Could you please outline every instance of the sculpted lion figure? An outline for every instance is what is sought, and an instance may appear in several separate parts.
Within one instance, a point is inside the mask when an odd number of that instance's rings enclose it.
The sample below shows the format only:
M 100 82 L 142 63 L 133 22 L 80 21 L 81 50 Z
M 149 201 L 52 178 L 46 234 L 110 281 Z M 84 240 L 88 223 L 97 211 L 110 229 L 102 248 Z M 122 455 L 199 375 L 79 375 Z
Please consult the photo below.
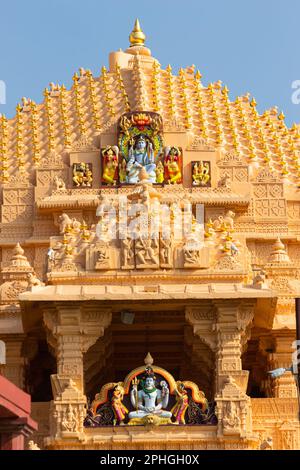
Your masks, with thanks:
M 223 227 L 228 228 L 232 230 L 234 227 L 234 220 L 235 214 L 233 211 L 229 210 L 228 210 L 225 215 L 226 216 L 220 216 L 216 219 L 213 222 L 213 229 L 217 231 L 222 229 Z
M 64 233 L 67 226 L 71 227 L 74 231 L 78 232 L 80 229 L 80 222 L 74 218 L 71 219 L 65 212 L 58 217 L 58 220 L 60 232 L 62 234 Z

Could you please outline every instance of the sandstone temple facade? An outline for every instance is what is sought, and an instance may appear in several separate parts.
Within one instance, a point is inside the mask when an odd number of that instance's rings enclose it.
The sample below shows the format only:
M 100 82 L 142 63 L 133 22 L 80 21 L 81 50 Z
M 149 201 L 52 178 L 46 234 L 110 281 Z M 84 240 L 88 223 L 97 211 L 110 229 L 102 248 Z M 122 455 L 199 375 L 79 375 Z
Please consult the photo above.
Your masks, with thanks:
M 221 81 L 204 86 L 194 66 L 183 68 L 175 76 L 170 65 L 164 70 L 144 43 L 146 38 L 136 21 L 127 50 L 110 53 L 108 68 L 102 67 L 99 77 L 84 69 L 74 74 L 72 89 L 51 83 L 40 105 L 24 97 L 13 119 L 0 118 L 1 235 L 0 339 L 6 346 L 6 363 L 0 373 L 32 396 L 32 417 L 40 426 L 31 439 L 43 449 L 300 449 L 297 388 L 291 371 L 273 380 L 267 371 L 280 367 L 290 368 L 295 335 L 295 298 L 300 296 L 300 124 L 288 128 L 275 107 L 260 115 L 248 93 L 230 102 L 227 88 Z

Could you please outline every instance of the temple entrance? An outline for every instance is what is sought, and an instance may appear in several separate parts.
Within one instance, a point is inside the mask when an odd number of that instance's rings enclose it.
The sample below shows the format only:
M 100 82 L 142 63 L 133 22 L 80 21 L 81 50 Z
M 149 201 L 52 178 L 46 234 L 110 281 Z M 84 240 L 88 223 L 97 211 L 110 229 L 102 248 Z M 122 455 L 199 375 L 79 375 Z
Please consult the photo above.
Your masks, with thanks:
M 212 401 L 214 394 L 214 380 L 215 360 L 214 353 L 197 337 L 193 335 L 192 327 L 186 321 L 184 307 L 170 309 L 165 306 L 145 306 L 144 309 L 127 307 L 122 309 L 114 309 L 111 324 L 106 330 L 104 336 L 93 345 L 84 356 L 85 393 L 91 401 L 103 384 L 110 382 L 117 382 L 127 375 L 127 372 L 144 363 L 144 359 L 148 352 L 151 352 L 156 364 L 168 371 L 179 380 L 191 380 L 197 383 L 208 399 Z

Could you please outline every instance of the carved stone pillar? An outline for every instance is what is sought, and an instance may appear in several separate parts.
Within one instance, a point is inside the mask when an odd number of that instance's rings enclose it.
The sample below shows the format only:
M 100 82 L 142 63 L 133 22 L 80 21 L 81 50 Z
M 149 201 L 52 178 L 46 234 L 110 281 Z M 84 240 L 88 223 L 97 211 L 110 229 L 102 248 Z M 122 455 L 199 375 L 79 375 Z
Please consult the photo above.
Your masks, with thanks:
M 1 339 L 5 342 L 6 350 L 6 363 L 3 367 L 2 370 L 3 375 L 17 386 L 22 389 L 24 388 L 24 375 L 26 360 L 23 356 L 23 343 L 25 336 L 23 333 L 18 335 L 9 335 L 1 336 Z
M 243 371 L 241 358 L 243 350 L 250 336 L 251 326 L 254 315 L 254 307 L 256 300 L 240 299 L 228 299 L 224 300 L 214 300 L 210 302 L 204 302 L 195 307 L 186 308 L 186 319 L 193 327 L 194 334 L 199 336 L 215 353 L 216 363 L 216 392 L 215 399 L 217 404 L 216 411 L 219 419 L 218 430 L 218 436 L 233 435 L 245 436 L 251 434 L 252 427 L 251 410 L 251 403 L 246 394 L 248 379 L 248 371 Z
M 217 335 L 216 358 L 217 381 L 216 388 L 219 392 L 223 387 L 225 378 L 229 376 L 233 376 L 238 386 L 246 393 L 248 378 L 248 371 L 243 371 L 241 357 L 245 346 L 250 336 L 251 325 L 254 315 L 254 308 L 255 300 L 251 301 L 238 299 L 234 300 L 220 300 L 213 302 L 217 312 L 217 320 L 215 324 L 215 328 Z
M 101 308 L 97 304 L 57 302 L 52 304 L 47 304 L 44 309 L 44 322 L 47 328 L 47 339 L 54 350 L 57 358 L 57 374 L 51 376 L 51 380 L 54 399 L 51 405 L 51 412 L 50 429 L 51 437 L 48 445 L 52 444 L 52 439 L 71 438 L 80 438 L 83 431 L 83 421 L 85 414 L 86 398 L 84 394 L 83 359 L 83 354 L 96 342 L 98 338 L 103 336 L 105 328 L 109 326 L 112 316 L 110 309 Z
M 111 314 L 110 309 L 105 309 L 101 308 L 96 305 L 86 306 L 80 306 L 80 304 L 56 303 L 47 306 L 44 311 L 44 322 L 47 328 L 47 340 L 54 349 L 56 353 L 57 361 L 57 375 L 71 378 L 75 383 L 77 388 L 83 392 L 83 355 L 96 341 L 99 337 L 103 336 L 105 328 L 111 323 Z
M 269 354 L 269 358 L 270 370 L 283 367 L 288 369 L 292 363 L 292 355 L 293 351 L 292 344 L 295 339 L 295 333 L 290 331 L 284 332 L 273 333 L 275 351 Z M 286 372 L 285 374 L 278 378 L 271 380 L 272 391 L 275 398 L 297 398 L 297 388 L 292 372 Z

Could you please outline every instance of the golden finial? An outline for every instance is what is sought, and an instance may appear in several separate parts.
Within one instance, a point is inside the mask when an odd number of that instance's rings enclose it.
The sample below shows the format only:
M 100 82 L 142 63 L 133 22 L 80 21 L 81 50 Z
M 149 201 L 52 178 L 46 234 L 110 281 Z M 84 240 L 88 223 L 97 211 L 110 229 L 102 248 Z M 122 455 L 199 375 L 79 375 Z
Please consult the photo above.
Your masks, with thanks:
M 229 91 L 228 87 L 225 85 L 222 90 L 221 92 L 223 95 L 227 95 Z
M 136 19 L 133 30 L 132 31 L 129 37 L 129 39 L 131 46 L 129 47 L 138 46 L 144 46 L 145 41 L 146 37 L 142 30 L 141 29 L 140 24 L 138 19 Z
M 250 106 L 254 108 L 255 106 L 256 108 L 257 103 L 255 99 L 256 98 L 252 98 L 251 103 L 250 101 Z
M 291 131 L 296 131 L 297 130 L 297 126 L 295 122 L 294 122 L 291 128 Z
M 278 115 L 278 119 L 280 120 L 284 120 L 285 118 L 285 116 L 283 112 L 281 111 L 282 112 Z
M 202 75 L 199 70 L 197 70 L 195 76 L 195 77 L 197 80 L 201 80 L 202 76 Z

